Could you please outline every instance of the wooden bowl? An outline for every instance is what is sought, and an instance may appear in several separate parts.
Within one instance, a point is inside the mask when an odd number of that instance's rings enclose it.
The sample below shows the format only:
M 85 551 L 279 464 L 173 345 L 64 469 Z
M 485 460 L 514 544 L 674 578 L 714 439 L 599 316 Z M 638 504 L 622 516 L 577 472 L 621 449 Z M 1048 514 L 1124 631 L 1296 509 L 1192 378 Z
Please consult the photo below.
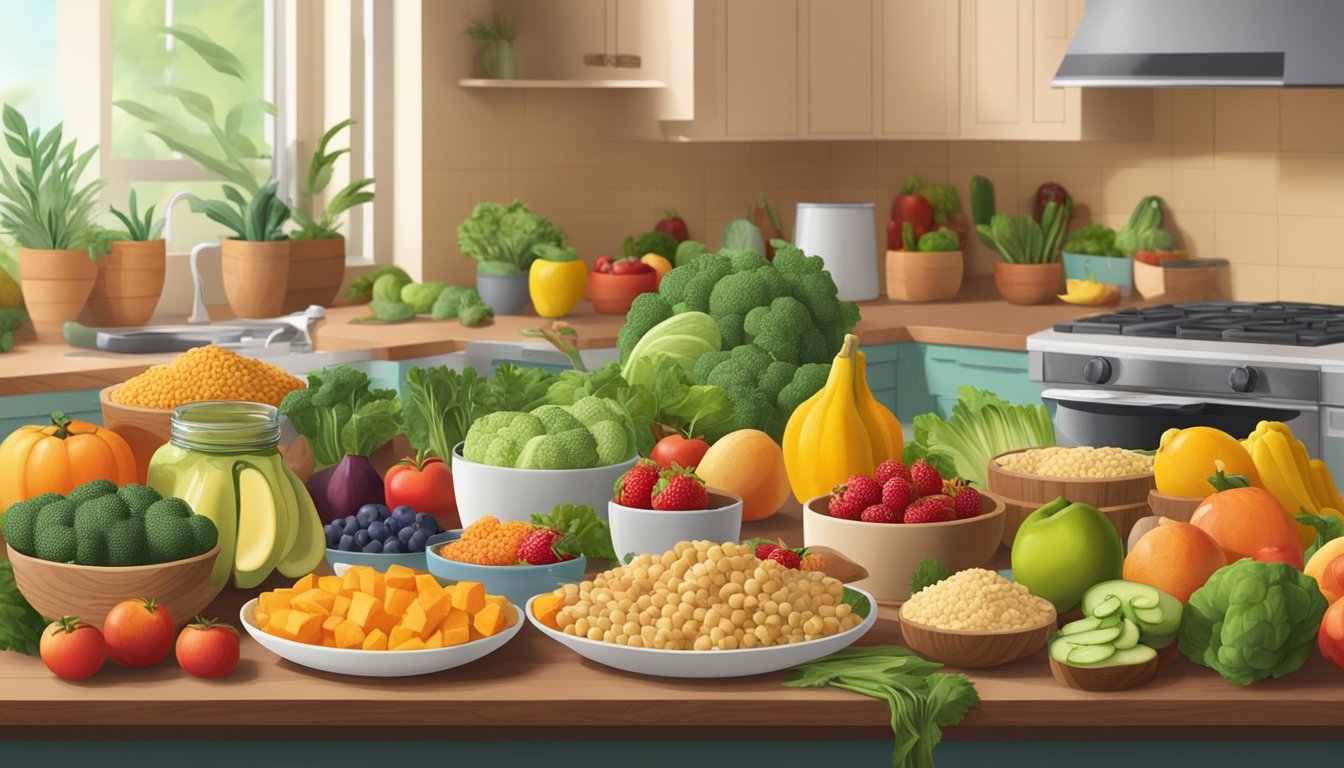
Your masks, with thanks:
M 1053 657 L 1049 659 L 1052 675 L 1056 681 L 1075 689 L 1093 692 L 1109 692 L 1130 689 L 1146 684 L 1170 667 L 1179 653 L 1177 641 L 1159 650 L 1155 659 L 1141 665 L 1102 667 L 1076 667 L 1056 661 Z
M 909 620 L 901 609 L 900 618 L 901 633 L 905 644 L 924 658 L 960 668 L 973 669 L 992 667 L 1010 663 L 1029 657 L 1043 649 L 1057 630 L 1057 618 L 1052 607 L 1047 621 L 1031 628 L 993 632 L 983 632 L 935 628 Z
M 114 431 L 126 440 L 135 457 L 138 482 L 142 484 L 146 482 L 148 466 L 153 454 L 170 439 L 172 410 L 156 409 L 120 404 L 112 400 L 112 393 L 121 385 L 112 385 L 101 390 L 99 394 L 104 426 Z
M 1163 517 L 1182 522 L 1189 522 L 1195 510 L 1204 500 L 1203 498 L 1174 496 L 1160 493 L 1155 490 L 1149 491 L 1148 500 L 1153 516 Z
M 48 619 L 73 615 L 100 629 L 109 610 L 124 599 L 151 598 L 164 605 L 177 626 L 187 624 L 218 595 L 223 585 L 211 586 L 210 575 L 220 551 L 218 545 L 206 553 L 192 558 L 160 564 L 125 567 L 95 567 L 45 561 L 19 552 L 7 544 L 7 555 L 12 564 L 17 588 L 37 612 Z
M 889 250 L 886 254 L 886 293 L 889 298 L 899 301 L 922 302 L 950 300 L 957 295 L 963 280 L 963 256 L 960 251 L 944 252 L 914 252 Z
M 998 460 L 1004 456 L 1032 449 L 1027 448 L 1001 454 L 991 459 L 986 469 L 988 490 L 1004 498 L 1008 508 L 1003 542 L 1010 546 L 1023 519 L 1037 508 L 1061 496 L 1072 502 L 1086 503 L 1098 508 L 1114 523 L 1124 541 L 1137 519 L 1149 515 L 1148 494 L 1156 486 L 1152 473 L 1113 478 L 1065 478 L 1029 475 L 1008 470 L 999 465 Z
M 597 313 L 624 314 L 628 311 L 634 299 L 642 293 L 657 291 L 659 281 L 656 271 L 637 274 L 619 275 L 594 271 L 588 274 L 587 297 Z
M 982 514 L 978 517 L 942 523 L 905 524 L 871 523 L 833 518 L 826 513 L 831 495 L 811 499 L 804 507 L 804 545 L 829 547 L 845 555 L 868 572 L 867 577 L 852 583 L 883 602 L 901 602 L 910 596 L 910 576 L 923 558 L 935 558 L 954 572 L 968 568 L 986 566 L 998 551 L 1004 520 L 1004 503 L 991 493 L 982 493 Z

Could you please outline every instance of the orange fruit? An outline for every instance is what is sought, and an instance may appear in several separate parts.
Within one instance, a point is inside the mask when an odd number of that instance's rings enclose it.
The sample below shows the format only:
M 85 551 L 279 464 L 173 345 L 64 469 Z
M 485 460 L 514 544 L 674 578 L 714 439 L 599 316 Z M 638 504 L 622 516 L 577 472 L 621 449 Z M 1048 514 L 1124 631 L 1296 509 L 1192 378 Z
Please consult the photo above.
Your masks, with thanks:
M 1205 531 L 1192 524 L 1161 518 L 1157 527 L 1141 537 L 1127 555 L 1123 567 L 1123 576 L 1125 580 L 1147 584 L 1168 593 L 1184 603 L 1188 602 L 1191 594 L 1202 586 L 1215 571 L 1227 564 L 1226 556 L 1217 542 Z
M 1311 558 L 1304 569 L 1304 573 L 1317 581 L 1322 593 L 1331 604 L 1344 597 L 1344 538 L 1337 538 L 1325 543 Z
M 1260 486 L 1260 480 L 1254 464 L 1247 450 L 1237 439 L 1225 432 L 1211 427 L 1198 426 L 1184 429 L 1169 428 L 1162 436 L 1158 450 L 1154 457 L 1154 479 L 1158 493 L 1191 498 L 1204 498 L 1214 491 L 1207 479 L 1216 473 L 1216 462 L 1222 463 L 1228 475 L 1244 475 L 1252 486 Z
M 1278 548 L 1301 555 L 1302 547 L 1296 524 L 1271 493 L 1259 488 L 1236 488 L 1211 494 L 1196 509 L 1189 522 L 1205 531 L 1223 550 L 1228 563 L 1244 558 L 1254 558 L 1257 553 L 1273 548 Z

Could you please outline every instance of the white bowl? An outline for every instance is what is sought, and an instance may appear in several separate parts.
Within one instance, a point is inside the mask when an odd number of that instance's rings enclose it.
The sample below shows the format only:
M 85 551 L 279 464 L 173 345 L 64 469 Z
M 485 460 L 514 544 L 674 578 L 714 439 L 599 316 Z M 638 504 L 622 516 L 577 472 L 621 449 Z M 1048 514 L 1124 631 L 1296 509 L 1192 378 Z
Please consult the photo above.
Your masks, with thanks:
M 730 678 L 769 673 L 807 663 L 844 649 L 858 640 L 872 628 L 877 618 L 877 604 L 867 592 L 847 586 L 846 590 L 856 592 L 868 600 L 869 613 L 859 625 L 845 632 L 821 639 L 785 645 L 721 651 L 667 650 L 624 646 L 572 636 L 543 625 L 532 613 L 533 598 L 528 601 L 526 611 L 528 619 L 537 629 L 589 660 L 620 670 L 648 675 L 681 678 Z
M 659 555 L 673 549 L 678 542 L 689 541 L 733 542 L 740 540 L 743 503 L 741 497 L 724 491 L 709 489 L 710 509 L 687 511 L 669 511 L 635 508 L 609 501 L 607 506 L 613 546 L 619 559 L 623 559 L 627 553 Z
M 486 656 L 504 645 L 519 632 L 523 624 L 521 619 L 498 634 L 459 645 L 433 649 L 402 651 L 380 651 L 333 648 L 290 641 L 264 632 L 255 623 L 255 610 L 258 600 L 254 598 L 243 605 L 240 614 L 241 623 L 252 638 L 265 648 L 286 660 L 305 667 L 340 674 L 374 677 L 397 677 L 429 674 L 464 665 Z
M 529 521 L 532 514 L 549 515 L 557 504 L 587 505 L 601 518 L 606 519 L 607 503 L 612 499 L 614 485 L 621 476 L 636 463 L 637 457 L 618 464 L 594 468 L 574 470 L 536 470 L 489 466 L 466 460 L 462 453 L 463 443 L 454 448 L 451 463 L 457 506 L 461 523 L 464 528 L 487 515 L 492 515 L 502 521 Z

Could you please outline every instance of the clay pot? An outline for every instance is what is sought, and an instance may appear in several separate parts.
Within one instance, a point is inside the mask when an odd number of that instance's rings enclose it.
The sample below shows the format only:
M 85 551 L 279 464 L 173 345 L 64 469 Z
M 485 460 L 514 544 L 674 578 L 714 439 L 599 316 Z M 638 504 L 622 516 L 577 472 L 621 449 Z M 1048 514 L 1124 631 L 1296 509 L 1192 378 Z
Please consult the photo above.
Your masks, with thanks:
M 654 271 L 636 274 L 619 275 L 594 271 L 589 273 L 587 291 L 587 296 L 597 313 L 624 314 L 629 311 L 631 304 L 638 295 L 648 292 L 656 292 L 658 288 L 658 274 Z
M 961 251 L 938 252 L 888 251 L 886 255 L 886 295 L 893 300 L 916 302 L 941 301 L 954 298 L 959 291 L 963 278 L 963 259 Z
M 59 336 L 64 323 L 78 318 L 87 303 L 98 275 L 98 264 L 90 259 L 88 251 L 81 249 L 59 250 L 31 249 L 19 247 L 20 286 L 28 314 L 39 337 Z
M 119 327 L 143 325 L 149 321 L 159 303 L 164 283 L 166 247 L 166 240 L 159 239 L 148 241 L 113 241 L 109 252 L 97 261 L 97 277 L 88 301 L 88 311 L 94 324 L 100 327 Z
M 1000 262 L 995 265 L 995 285 L 1001 296 L 1010 303 L 1024 305 L 1044 304 L 1054 302 L 1061 291 L 1063 279 L 1063 265 L 1058 262 L 1042 264 L 1017 264 Z
M 330 306 L 334 301 L 344 277 L 345 267 L 345 238 L 305 239 L 289 241 L 290 249 L 290 271 L 284 302 L 283 313 L 301 312 L 311 305 Z
M 242 318 L 270 318 L 284 314 L 289 275 L 291 240 L 260 242 L 224 239 L 221 242 L 221 260 L 224 290 L 230 306 L 236 315 Z

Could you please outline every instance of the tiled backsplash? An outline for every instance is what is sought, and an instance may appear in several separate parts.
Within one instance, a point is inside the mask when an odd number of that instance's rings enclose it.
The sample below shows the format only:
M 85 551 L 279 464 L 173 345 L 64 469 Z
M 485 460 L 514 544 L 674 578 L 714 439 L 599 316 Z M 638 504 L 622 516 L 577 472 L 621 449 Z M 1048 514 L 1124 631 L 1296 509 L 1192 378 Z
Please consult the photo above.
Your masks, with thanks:
M 1050 180 L 1065 184 L 1076 201 L 1075 228 L 1096 219 L 1118 227 L 1145 193 L 1160 195 L 1169 205 L 1169 225 L 1179 242 L 1199 256 L 1229 259 L 1232 298 L 1344 302 L 1344 90 L 1156 90 L 1152 141 L 1132 143 L 907 141 L 682 143 L 656 141 L 656 128 L 633 118 L 643 103 L 640 94 L 601 92 L 467 92 L 450 79 L 430 85 L 426 77 L 425 278 L 470 282 L 474 266 L 457 251 L 454 228 L 478 201 L 520 198 L 564 228 L 585 259 L 619 251 L 624 236 L 648 230 L 666 208 L 676 208 L 688 222 L 692 236 L 717 248 L 724 223 L 745 213 L 758 191 L 766 194 L 782 215 L 786 234 L 792 235 L 795 204 L 801 201 L 874 202 L 880 243 L 890 200 L 910 172 L 957 185 L 965 203 L 968 179 L 979 173 L 994 180 L 1000 210 L 1021 214 L 1039 183 Z M 967 256 L 970 274 L 992 273 L 995 256 L 972 237 Z M 616 140 L 647 133 L 649 141 Z

